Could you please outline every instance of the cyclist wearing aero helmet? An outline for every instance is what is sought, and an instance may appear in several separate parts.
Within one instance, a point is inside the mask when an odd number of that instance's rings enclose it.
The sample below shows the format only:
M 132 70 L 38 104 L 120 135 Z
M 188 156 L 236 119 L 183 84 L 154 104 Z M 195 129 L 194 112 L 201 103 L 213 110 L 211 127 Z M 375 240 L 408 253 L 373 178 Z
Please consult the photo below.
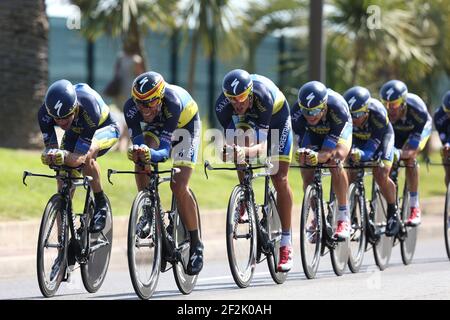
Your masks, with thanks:
M 228 141 L 224 148 L 224 158 L 233 157 L 236 164 L 241 164 L 246 159 L 255 157 L 262 152 L 266 152 L 270 155 L 271 161 L 277 170 L 273 170 L 271 178 L 277 193 L 277 205 L 282 227 L 282 237 L 280 247 L 280 257 L 277 269 L 282 272 L 288 272 L 292 266 L 291 219 L 292 203 L 292 193 L 288 180 L 288 170 L 291 158 L 292 136 L 289 106 L 283 94 L 271 80 L 263 76 L 255 74 L 250 74 L 246 71 L 241 69 L 235 69 L 226 74 L 223 80 L 222 91 L 215 104 L 216 115 L 227 137 L 231 131 L 234 142 Z M 250 132 L 250 142 L 239 141 L 239 129 L 246 131 L 245 136 Z M 239 221 L 245 221 L 246 212 L 244 202 L 241 203 Z M 239 174 L 240 179 L 244 178 Z
M 136 170 L 141 170 L 149 164 L 165 161 L 172 155 L 174 167 L 178 167 L 182 171 L 176 174 L 170 186 L 176 200 L 180 216 L 190 235 L 190 259 L 186 270 L 189 275 L 197 275 L 203 267 L 203 244 L 200 238 L 195 203 L 188 186 L 197 157 L 201 127 L 197 104 L 186 90 L 178 86 L 167 83 L 159 73 L 151 71 L 140 75 L 134 80 L 131 91 L 131 98 L 127 100 L 124 106 L 124 114 L 133 145 L 128 149 L 128 158 L 135 163 Z M 138 231 L 141 237 L 146 237 L 150 231 L 150 226 L 143 215 L 139 222 Z M 138 191 L 143 190 L 148 184 L 149 177 L 145 175 L 135 175 Z

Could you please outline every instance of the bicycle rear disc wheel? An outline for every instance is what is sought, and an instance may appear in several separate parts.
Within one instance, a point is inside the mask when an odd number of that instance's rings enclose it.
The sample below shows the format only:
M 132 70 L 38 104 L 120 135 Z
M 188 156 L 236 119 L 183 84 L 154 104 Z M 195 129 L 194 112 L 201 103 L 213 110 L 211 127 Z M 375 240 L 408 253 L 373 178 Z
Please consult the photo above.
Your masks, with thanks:
M 411 263 L 414 256 L 417 241 L 418 229 L 419 226 L 407 226 L 406 222 L 409 216 L 410 196 L 405 181 L 402 203 L 401 219 L 402 219 L 404 227 L 406 230 L 406 236 L 401 238 L 400 244 L 401 250 L 401 254 L 404 265 L 407 265 Z
M 447 187 L 446 197 L 445 202 L 444 223 L 444 228 L 445 242 L 447 254 L 449 259 L 450 259 L 450 183 Z
M 253 209 L 253 205 L 246 197 L 244 189 L 241 185 L 237 185 L 233 190 L 229 200 L 227 215 L 226 237 L 228 261 L 233 278 L 236 284 L 241 288 L 248 287 L 252 279 L 256 263 L 257 236 L 256 232 L 255 213 Z M 241 205 L 245 210 L 241 217 L 240 211 Z M 247 219 L 244 218 L 247 214 Z
M 380 232 L 380 237 L 373 247 L 374 258 L 376 263 L 380 270 L 386 269 L 389 264 L 390 259 L 394 240 L 395 237 L 387 237 L 384 232 Z M 372 198 L 374 214 L 374 223 L 378 232 L 381 228 L 385 228 L 387 220 L 387 203 L 385 199 L 382 195 L 378 185 L 374 184 L 373 191 L 373 196 Z
M 190 242 L 189 233 L 187 229 L 182 222 L 178 210 L 175 214 L 174 228 L 174 232 L 172 236 L 175 242 L 175 246 L 181 251 L 181 257 L 183 261 L 176 263 L 173 268 L 173 272 L 176 283 L 178 288 L 180 292 L 186 295 L 191 293 L 196 284 L 199 275 L 189 275 L 185 272 L 185 268 L 189 262 L 190 246 Z M 198 229 L 200 238 L 201 240 L 201 224 L 199 210 L 197 201 L 195 196 L 192 190 L 189 191 L 194 201 L 195 205 L 198 224 Z
M 92 197 L 89 203 L 86 214 L 89 218 L 86 224 L 86 228 L 83 235 L 84 239 L 83 240 L 85 245 L 89 241 L 90 250 L 95 249 L 89 255 L 87 263 L 81 265 L 81 274 L 83 283 L 86 290 L 91 293 L 98 291 L 104 281 L 110 261 L 113 237 L 113 231 L 112 210 L 110 202 L 107 196 L 105 194 L 108 210 L 104 229 L 98 233 L 89 233 L 87 229 L 93 216 L 95 205 Z M 98 249 L 95 248 L 99 245 Z
M 310 279 L 314 279 L 320 262 L 322 242 L 322 210 L 316 190 L 310 184 L 307 188 L 304 194 L 303 202 L 301 211 L 300 234 L 300 244 L 302 264 L 303 270 L 307 278 Z
M 358 273 L 363 262 L 364 255 L 366 244 L 366 240 L 365 219 L 366 215 L 365 208 L 365 201 L 355 184 L 351 184 L 349 190 L 350 197 L 349 208 L 351 216 L 351 224 L 352 230 L 350 236 L 349 243 L 349 253 L 348 266 L 352 273 Z
M 50 199 L 47 204 L 43 214 L 40 226 L 37 250 L 37 275 L 39 287 L 42 294 L 46 297 L 51 297 L 56 293 L 65 274 L 67 266 L 67 253 L 69 232 L 65 214 L 62 210 L 63 199 L 60 194 L 55 194 Z
M 274 249 L 271 255 L 267 256 L 267 261 L 270 274 L 275 283 L 280 284 L 284 283 L 287 277 L 287 272 L 278 272 L 277 268 L 279 260 L 279 255 L 278 255 L 280 247 L 282 231 L 281 223 L 277 208 L 276 196 L 276 192 L 272 187 L 269 193 L 269 212 L 267 213 L 265 230 L 267 231 L 270 240 L 273 241 Z
M 161 218 L 159 208 L 152 209 L 153 204 L 150 201 L 149 194 L 145 191 L 141 191 L 137 195 L 133 203 L 130 215 L 128 230 L 128 241 L 127 252 L 129 269 L 132 285 L 137 295 L 142 299 L 149 299 L 153 294 L 156 288 L 158 281 L 160 272 L 162 255 L 162 243 Z M 147 233 L 139 232 L 144 229 L 143 225 L 147 227 Z M 146 223 L 141 223 L 143 218 Z

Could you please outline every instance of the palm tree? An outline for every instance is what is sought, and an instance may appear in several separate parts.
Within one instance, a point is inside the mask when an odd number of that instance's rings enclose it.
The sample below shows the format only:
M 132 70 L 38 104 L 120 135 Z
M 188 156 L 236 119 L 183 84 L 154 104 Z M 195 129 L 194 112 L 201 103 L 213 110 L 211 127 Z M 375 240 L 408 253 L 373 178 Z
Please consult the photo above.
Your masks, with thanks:
M 366 69 L 371 59 L 377 66 L 371 72 L 376 72 L 378 76 L 387 78 L 398 74 L 400 65 L 415 59 L 423 68 L 430 68 L 437 62 L 432 50 L 435 35 L 426 33 L 419 28 L 417 18 L 419 11 L 416 5 L 412 2 L 407 2 L 400 0 L 331 0 L 329 14 L 326 19 L 332 46 L 338 51 L 344 52 L 351 63 L 351 85 L 359 81 L 361 66 L 364 65 L 364 70 L 370 72 Z M 375 6 L 379 9 L 379 24 L 374 26 L 370 23 L 374 13 L 370 13 L 369 6 Z M 389 68 L 386 67 L 389 62 Z
M 190 31 L 188 23 L 184 29 L 186 35 L 192 34 L 190 60 L 187 89 L 193 95 L 194 88 L 198 47 L 201 42 L 206 57 L 210 59 L 214 57 L 215 53 L 218 52 L 220 58 L 227 59 L 238 53 L 242 47 L 241 34 L 239 23 L 242 18 L 237 12 L 239 10 L 234 10 L 229 0 L 190 0 L 183 11 L 184 19 L 195 24 Z
M 143 48 L 143 36 L 148 29 L 156 30 L 159 29 L 166 29 L 173 24 L 173 18 L 171 14 L 175 9 L 176 1 L 156 0 L 157 1 L 139 0 L 117 0 L 113 1 L 97 0 L 72 0 L 73 3 L 80 7 L 82 14 L 82 32 L 89 40 L 93 41 L 103 34 L 122 38 L 123 46 L 129 49 L 130 53 L 137 54 L 144 58 L 145 56 Z
M 2 113 L 0 127 L 0 147 L 29 148 L 35 146 L 40 139 L 36 115 L 38 109 L 42 103 L 46 92 L 48 77 L 48 22 L 45 10 L 45 0 L 1 0 L 0 5 L 0 37 L 1 41 L 0 48 L 0 72 L 3 83 L 0 87 L 0 107 Z

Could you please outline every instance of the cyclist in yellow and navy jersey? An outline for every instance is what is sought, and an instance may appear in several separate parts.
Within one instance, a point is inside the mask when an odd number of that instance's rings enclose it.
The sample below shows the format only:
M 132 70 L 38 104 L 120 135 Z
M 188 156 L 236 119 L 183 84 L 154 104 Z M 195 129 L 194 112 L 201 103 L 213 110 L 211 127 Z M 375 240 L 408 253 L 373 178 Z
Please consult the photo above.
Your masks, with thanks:
M 190 275 L 197 275 L 203 267 L 203 245 L 199 235 L 196 206 L 188 185 L 197 158 L 201 128 L 198 106 L 188 92 L 182 88 L 165 82 L 161 74 L 151 71 L 140 75 L 134 80 L 131 91 L 131 98 L 127 100 L 124 106 L 124 114 L 133 145 L 128 150 L 128 158 L 135 163 L 136 170 L 143 170 L 142 165 L 166 161 L 172 155 L 174 166 L 180 168 L 181 172 L 176 174 L 171 182 L 171 189 L 176 199 L 180 216 L 190 235 L 190 257 L 186 272 Z M 136 175 L 136 182 L 139 192 L 149 185 L 148 175 Z M 144 215 L 139 224 L 138 230 L 143 238 L 150 230 L 149 224 Z
M 50 86 L 46 94 L 45 103 L 39 108 L 38 119 L 46 148 L 41 157 L 42 162 L 47 165 L 64 165 L 72 167 L 78 167 L 84 164 L 82 170 L 84 175 L 88 175 L 93 177 L 91 184 L 95 200 L 95 213 L 90 225 L 90 232 L 100 232 L 105 226 L 107 211 L 108 210 L 100 179 L 100 167 L 96 161 L 97 157 L 104 155 L 118 140 L 120 134 L 119 125 L 109 112 L 109 108 L 98 93 L 84 83 L 74 85 L 67 80 L 58 80 Z M 54 126 L 58 126 L 66 132 L 59 147 Z
M 277 193 L 277 204 L 282 227 L 282 237 L 280 247 L 280 257 L 277 269 L 282 272 L 288 272 L 292 266 L 291 217 L 292 205 L 292 193 L 288 180 L 288 171 L 291 158 L 292 137 L 289 105 L 283 94 L 271 80 L 263 76 L 255 74 L 249 74 L 246 70 L 235 69 L 225 75 L 222 86 L 223 91 L 217 100 L 215 106 L 216 115 L 226 134 L 230 131 L 234 132 L 238 129 L 249 130 L 253 133 L 251 138 L 252 142 L 240 142 L 239 139 L 231 143 L 232 148 L 224 147 L 224 154 L 226 159 L 228 151 L 237 155 L 235 162 L 240 163 L 242 159 L 254 157 L 267 149 L 276 170 L 272 173 L 271 178 Z M 246 214 L 245 205 L 241 202 L 240 220 L 246 220 L 241 217 Z

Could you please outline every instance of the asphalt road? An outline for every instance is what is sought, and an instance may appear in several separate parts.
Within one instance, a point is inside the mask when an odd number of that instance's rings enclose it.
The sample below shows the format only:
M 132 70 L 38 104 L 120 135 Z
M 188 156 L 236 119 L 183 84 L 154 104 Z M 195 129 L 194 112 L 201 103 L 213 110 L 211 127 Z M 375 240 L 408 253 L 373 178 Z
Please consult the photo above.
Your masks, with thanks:
M 238 289 L 231 276 L 225 254 L 223 258 L 207 262 L 198 280 L 196 288 L 190 295 L 183 295 L 178 291 L 171 271 L 161 274 L 157 289 L 152 299 L 214 299 L 239 301 L 249 299 L 255 300 L 262 299 L 423 299 L 450 299 L 450 262 L 446 256 L 443 238 L 431 238 L 419 239 L 415 257 L 411 265 L 405 267 L 401 260 L 399 245 L 394 248 L 389 268 L 381 272 L 375 267 L 372 251 L 366 253 L 360 273 L 352 275 L 348 269 L 342 277 L 336 277 L 332 269 L 329 255 L 322 257 L 317 278 L 312 280 L 306 280 L 302 270 L 299 250 L 296 246 L 294 257 L 294 266 L 284 284 L 278 285 L 272 281 L 265 261 L 257 265 L 254 278 L 250 287 L 245 289 Z M 72 283 L 63 283 L 54 299 L 137 299 L 131 284 L 127 268 L 113 269 L 108 274 L 102 287 L 96 294 L 89 294 L 84 290 L 78 269 L 75 273 Z M 0 299 L 42 299 L 35 275 L 0 280 Z

